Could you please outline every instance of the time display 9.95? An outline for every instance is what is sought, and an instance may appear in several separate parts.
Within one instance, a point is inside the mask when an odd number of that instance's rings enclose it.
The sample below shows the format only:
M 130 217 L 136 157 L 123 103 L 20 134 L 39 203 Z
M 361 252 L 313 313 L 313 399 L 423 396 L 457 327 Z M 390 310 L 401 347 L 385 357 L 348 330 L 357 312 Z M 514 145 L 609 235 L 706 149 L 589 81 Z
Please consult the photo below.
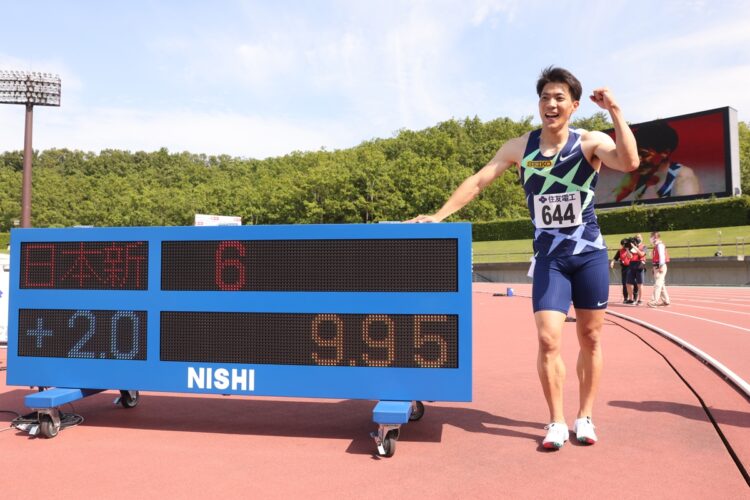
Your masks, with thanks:
M 458 368 L 458 319 L 456 315 L 438 314 L 342 314 L 207 312 L 171 312 L 161 311 L 160 360 L 167 361 L 225 363 L 366 367 Z

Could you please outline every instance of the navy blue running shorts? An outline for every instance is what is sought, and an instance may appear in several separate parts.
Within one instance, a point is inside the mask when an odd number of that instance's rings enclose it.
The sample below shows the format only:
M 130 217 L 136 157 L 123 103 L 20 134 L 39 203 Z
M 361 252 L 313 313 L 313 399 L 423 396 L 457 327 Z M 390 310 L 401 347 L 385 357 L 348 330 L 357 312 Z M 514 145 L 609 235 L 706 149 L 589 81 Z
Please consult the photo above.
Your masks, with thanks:
M 580 254 L 537 258 L 534 270 L 532 300 L 534 312 L 549 310 L 559 311 L 567 315 L 572 300 L 574 308 L 587 309 L 606 309 L 609 292 L 609 264 L 607 251 L 603 249 Z
M 629 284 L 643 284 L 645 271 L 640 265 L 632 265 L 628 267 L 627 282 Z

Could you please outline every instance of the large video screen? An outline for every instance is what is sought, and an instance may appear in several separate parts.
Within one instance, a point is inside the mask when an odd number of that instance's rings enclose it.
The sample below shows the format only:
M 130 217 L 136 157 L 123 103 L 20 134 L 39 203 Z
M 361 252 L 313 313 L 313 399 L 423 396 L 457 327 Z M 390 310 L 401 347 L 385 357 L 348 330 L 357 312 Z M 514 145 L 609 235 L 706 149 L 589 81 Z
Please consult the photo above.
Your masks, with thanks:
M 632 129 L 636 138 L 640 160 L 639 169 L 626 173 L 602 167 L 596 191 L 596 205 L 600 208 L 630 205 L 635 202 L 652 203 L 664 203 L 716 196 L 730 196 L 740 194 L 736 110 L 726 107 L 712 110 L 666 118 L 632 125 Z M 608 134 L 614 137 L 614 130 L 607 130 Z

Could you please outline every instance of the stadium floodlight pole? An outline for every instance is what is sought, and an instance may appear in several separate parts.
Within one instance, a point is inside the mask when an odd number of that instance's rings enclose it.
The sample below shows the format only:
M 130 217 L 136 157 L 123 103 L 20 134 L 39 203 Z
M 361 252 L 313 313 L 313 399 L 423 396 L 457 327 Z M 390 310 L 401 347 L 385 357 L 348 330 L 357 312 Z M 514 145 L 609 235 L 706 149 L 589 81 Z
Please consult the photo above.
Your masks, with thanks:
M 33 106 L 37 105 L 48 106 L 60 106 L 61 86 L 60 76 L 45 73 L 18 71 L 0 71 L 0 103 L 11 104 L 21 104 L 26 106 L 23 163 L 22 201 L 21 227 L 31 227 L 31 196 L 32 138 Z

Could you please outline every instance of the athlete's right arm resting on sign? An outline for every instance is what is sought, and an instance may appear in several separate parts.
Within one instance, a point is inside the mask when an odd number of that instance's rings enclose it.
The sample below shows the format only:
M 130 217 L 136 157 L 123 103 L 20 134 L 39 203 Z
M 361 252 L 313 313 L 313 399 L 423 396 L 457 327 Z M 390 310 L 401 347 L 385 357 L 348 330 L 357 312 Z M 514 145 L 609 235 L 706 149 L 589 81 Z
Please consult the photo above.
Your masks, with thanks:
M 510 166 L 520 163 L 526 144 L 527 134 L 510 140 L 503 144 L 492 159 L 480 170 L 463 181 L 439 210 L 431 215 L 420 215 L 405 222 L 439 222 L 462 208 L 475 198 L 479 193 L 507 170 Z

